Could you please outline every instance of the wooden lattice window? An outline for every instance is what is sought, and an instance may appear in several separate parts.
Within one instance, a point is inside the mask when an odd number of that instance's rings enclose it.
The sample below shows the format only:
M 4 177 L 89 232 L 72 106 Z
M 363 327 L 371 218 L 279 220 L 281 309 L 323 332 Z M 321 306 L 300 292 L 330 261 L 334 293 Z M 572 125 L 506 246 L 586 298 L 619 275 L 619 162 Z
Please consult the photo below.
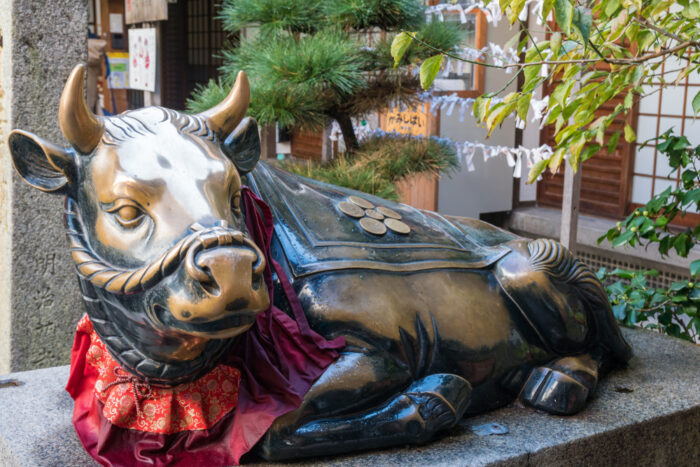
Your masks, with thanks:
M 197 83 L 204 83 L 218 75 L 218 69 L 223 63 L 221 55 L 226 39 L 226 34 L 223 29 L 221 20 L 217 19 L 217 1 L 207 0 L 188 0 L 187 5 L 187 32 L 188 42 L 187 47 L 189 71 L 189 83 L 192 90 Z
M 206 84 L 210 79 L 219 77 L 219 69 L 223 62 L 221 54 L 229 40 L 233 41 L 236 36 L 230 36 L 223 30 L 222 21 L 217 17 L 219 0 L 191 0 L 168 4 L 168 20 L 162 23 L 162 39 L 161 43 L 162 65 L 162 86 L 161 93 L 163 106 L 182 110 L 187 99 L 198 84 Z
M 680 170 L 672 170 L 668 163 L 668 158 L 656 150 L 654 143 L 644 146 L 644 141 L 657 136 L 672 128 L 675 135 L 685 135 L 693 146 L 700 145 L 700 122 L 695 119 L 692 108 L 692 100 L 700 90 L 700 76 L 696 73 L 692 73 L 673 86 L 663 88 L 659 85 L 655 87 L 645 86 L 643 91 L 647 96 L 640 101 L 637 129 L 637 142 L 635 146 L 635 152 L 630 211 L 650 200 L 652 196 L 661 193 L 669 187 L 676 189 L 680 182 Z M 662 73 L 666 82 L 675 82 L 681 69 L 687 65 L 685 61 L 674 58 L 666 61 L 657 72 Z M 680 224 L 696 225 L 700 220 L 696 210 L 694 215 L 689 215 L 682 219 L 676 219 Z

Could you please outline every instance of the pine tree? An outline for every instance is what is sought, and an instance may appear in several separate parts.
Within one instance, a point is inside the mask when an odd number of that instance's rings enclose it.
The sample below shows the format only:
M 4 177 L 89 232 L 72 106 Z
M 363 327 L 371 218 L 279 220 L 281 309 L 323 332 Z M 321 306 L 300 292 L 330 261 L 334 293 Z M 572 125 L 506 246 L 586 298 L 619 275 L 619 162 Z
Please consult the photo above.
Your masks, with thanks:
M 426 23 L 420 0 L 223 0 L 221 16 L 226 30 L 232 33 L 246 28 L 251 38 L 242 40 L 238 46 L 224 51 L 223 78 L 198 89 L 188 104 L 189 110 L 196 112 L 210 107 L 226 95 L 238 71 L 245 70 L 251 82 L 251 106 L 248 112 L 262 125 L 319 129 L 325 125 L 329 118 L 338 121 L 349 153 L 359 148 L 351 119 L 383 109 L 396 102 L 412 105 L 416 103 L 420 84 L 414 67 L 407 66 L 427 58 L 431 52 L 425 48 L 409 47 L 396 67 L 390 52 L 393 36 L 402 30 L 416 31 L 418 39 L 441 50 L 448 50 L 460 43 L 461 35 L 457 26 L 440 22 Z M 370 47 L 367 40 L 368 32 L 379 39 Z

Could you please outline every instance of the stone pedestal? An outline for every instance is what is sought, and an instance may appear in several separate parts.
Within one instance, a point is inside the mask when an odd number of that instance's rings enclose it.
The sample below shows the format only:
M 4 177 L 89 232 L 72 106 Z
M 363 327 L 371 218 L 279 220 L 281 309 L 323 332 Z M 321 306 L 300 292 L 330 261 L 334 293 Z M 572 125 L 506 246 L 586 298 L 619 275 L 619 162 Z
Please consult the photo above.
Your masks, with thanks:
M 593 466 L 696 466 L 700 454 L 700 347 L 646 331 L 623 330 L 636 354 L 627 369 L 616 371 L 604 378 L 587 409 L 575 416 L 561 418 L 514 405 L 476 417 L 467 418 L 443 437 L 420 447 L 405 447 L 380 451 L 361 452 L 354 455 L 305 460 L 291 465 L 321 465 L 354 466 L 362 465 L 431 466 Z M 67 366 L 1 376 L 17 379 L 21 385 L 0 388 L 0 414 L 12 414 L 0 417 L 0 466 L 96 465 L 80 446 L 71 424 L 72 402 L 63 388 L 69 375 Z M 494 423 L 506 426 L 508 434 L 477 436 L 472 427 Z M 249 454 L 243 461 L 249 465 L 270 465 Z
M 11 129 L 18 128 L 30 131 L 57 144 L 66 144 L 59 129 L 57 114 L 60 95 L 65 81 L 73 67 L 87 60 L 87 0 L 0 0 L 0 184 L 0 372 L 17 371 L 68 363 L 75 324 L 84 310 L 78 291 L 73 265 L 69 256 L 62 223 L 63 201 L 61 196 L 44 194 L 24 183 L 14 174 L 7 145 L 7 135 Z

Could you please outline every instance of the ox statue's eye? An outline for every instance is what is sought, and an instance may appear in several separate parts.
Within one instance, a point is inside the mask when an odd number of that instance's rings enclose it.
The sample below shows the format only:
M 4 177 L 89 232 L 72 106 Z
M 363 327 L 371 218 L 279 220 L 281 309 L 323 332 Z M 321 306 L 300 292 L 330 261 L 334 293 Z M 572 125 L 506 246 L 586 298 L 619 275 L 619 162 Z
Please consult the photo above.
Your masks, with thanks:
M 115 218 L 123 227 L 130 228 L 134 228 L 140 224 L 144 216 L 144 214 L 140 207 L 126 200 L 120 199 L 115 202 L 112 207 L 106 209 L 106 211 L 113 214 Z

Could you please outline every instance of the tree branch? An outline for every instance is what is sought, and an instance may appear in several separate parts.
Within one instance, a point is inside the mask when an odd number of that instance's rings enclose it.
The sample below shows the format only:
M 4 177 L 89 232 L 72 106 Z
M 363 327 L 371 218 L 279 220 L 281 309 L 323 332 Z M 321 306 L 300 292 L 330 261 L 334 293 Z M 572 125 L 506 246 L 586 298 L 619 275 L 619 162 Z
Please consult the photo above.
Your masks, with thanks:
M 437 48 L 419 39 L 410 33 L 406 32 L 407 35 L 417 42 L 425 47 L 438 53 L 445 56 L 468 63 L 471 63 L 477 65 L 500 69 L 504 69 L 506 67 L 500 65 L 490 64 L 485 62 L 463 58 Z
M 667 31 L 649 22 L 646 18 L 634 17 L 633 19 L 638 23 L 663 35 L 673 39 L 679 42 L 687 41 L 687 39 L 674 34 Z
M 638 57 L 624 59 L 612 59 L 602 60 L 598 58 L 588 59 L 549 61 L 545 61 L 511 64 L 503 65 L 502 68 L 507 68 L 516 67 L 521 68 L 529 66 L 545 65 L 576 64 L 592 63 L 604 61 L 606 63 L 620 65 L 626 65 L 643 63 L 654 58 L 675 53 L 675 52 L 697 44 L 693 41 L 687 41 L 671 49 L 665 49 L 659 52 L 649 54 Z

